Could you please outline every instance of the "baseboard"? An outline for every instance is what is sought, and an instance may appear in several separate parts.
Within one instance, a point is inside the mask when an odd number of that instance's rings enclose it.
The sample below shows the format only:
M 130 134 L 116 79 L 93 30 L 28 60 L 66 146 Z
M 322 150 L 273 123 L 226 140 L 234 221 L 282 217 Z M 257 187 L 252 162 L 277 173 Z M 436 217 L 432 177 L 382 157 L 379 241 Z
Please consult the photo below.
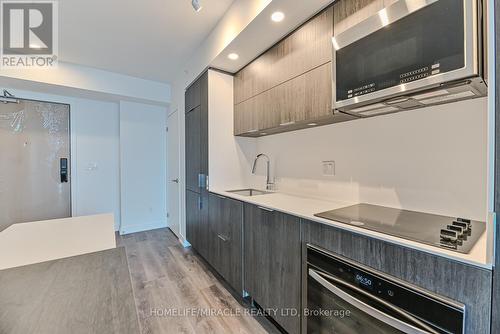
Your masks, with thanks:
M 178 239 L 181 244 L 184 248 L 190 247 L 192 245 L 184 238 L 185 237 L 181 235 L 183 234 L 179 234 L 179 238 Z
M 123 226 L 122 225 L 120 231 L 120 235 L 123 235 L 135 233 L 151 230 L 163 228 L 166 228 L 167 226 L 166 222 L 150 222 L 152 223 L 148 223 L 139 225 Z

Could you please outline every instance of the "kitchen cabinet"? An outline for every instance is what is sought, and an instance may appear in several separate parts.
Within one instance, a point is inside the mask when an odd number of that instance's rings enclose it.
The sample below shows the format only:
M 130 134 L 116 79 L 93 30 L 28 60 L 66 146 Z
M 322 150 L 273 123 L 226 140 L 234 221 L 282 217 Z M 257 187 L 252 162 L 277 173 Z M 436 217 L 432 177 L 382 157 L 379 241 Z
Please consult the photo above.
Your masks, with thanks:
M 201 90 L 202 80 L 197 80 L 186 90 L 185 95 L 185 111 L 188 112 L 201 105 Z
M 329 7 L 316 16 L 278 43 L 235 75 L 234 88 L 235 109 L 234 114 L 234 134 L 238 136 L 259 136 L 298 129 L 310 126 L 331 123 L 342 118 L 335 118 L 332 111 L 332 79 L 331 71 L 332 49 L 331 38 L 333 34 L 333 7 Z
M 258 305 L 265 309 L 278 309 L 277 313 L 269 315 L 289 333 L 300 333 L 301 264 L 300 219 L 286 214 L 249 204 L 245 204 L 244 209 L 244 288 Z M 298 312 L 297 316 L 285 313 L 291 310 Z
M 332 105 L 332 37 L 357 24 L 395 2 L 397 0 L 340 0 L 324 10 L 268 50 L 236 74 L 234 82 L 234 134 L 238 136 L 255 137 L 351 120 L 355 117 L 339 113 L 333 114 Z
M 331 62 L 332 56 L 331 47 L 331 39 L 333 32 L 333 9 L 329 7 L 293 32 L 263 54 L 235 75 L 235 104 L 238 104 L 253 97 L 326 63 Z
M 201 140 L 200 132 L 201 124 L 201 107 L 199 106 L 186 113 L 185 118 L 185 126 L 186 136 L 185 140 L 186 154 L 185 164 L 186 172 L 186 189 L 199 193 L 200 189 L 199 179 L 199 175 L 201 171 L 201 152 L 200 148 Z
M 398 1 L 399 0 L 340 0 L 335 3 L 333 8 L 334 18 L 334 35 L 337 35 L 354 26 L 387 7 Z
M 331 89 L 332 91 L 331 70 L 331 63 L 327 63 L 306 73 L 269 90 L 251 99 L 245 101 L 235 106 L 235 134 L 238 135 L 245 133 L 249 135 L 254 134 L 258 134 L 258 131 L 272 130 L 277 127 L 283 127 L 297 125 L 302 122 L 313 120 L 318 120 L 333 117 L 332 110 Z
M 199 193 L 193 192 L 189 190 L 186 190 L 186 233 L 188 241 L 193 245 L 199 245 L 200 243 L 199 239 L 201 235 L 199 232 L 200 222 L 200 205 L 201 197 Z
M 185 150 L 185 167 L 186 211 L 186 238 L 195 250 L 207 260 L 209 243 L 207 237 L 209 228 L 208 225 L 208 182 L 208 72 L 206 72 L 188 88 L 185 93 Z
M 216 270 L 224 279 L 237 293 L 242 294 L 243 290 L 242 269 L 242 241 L 243 219 L 243 203 L 236 200 L 231 199 L 215 194 L 209 194 L 209 241 L 210 245 L 209 258 L 212 265 Z
M 257 105 L 263 105 L 260 103 L 256 103 L 256 99 L 251 99 L 239 104 L 234 107 L 234 135 L 242 135 L 253 136 L 258 135 L 259 128 L 258 121 L 259 123 L 258 113 L 255 109 Z

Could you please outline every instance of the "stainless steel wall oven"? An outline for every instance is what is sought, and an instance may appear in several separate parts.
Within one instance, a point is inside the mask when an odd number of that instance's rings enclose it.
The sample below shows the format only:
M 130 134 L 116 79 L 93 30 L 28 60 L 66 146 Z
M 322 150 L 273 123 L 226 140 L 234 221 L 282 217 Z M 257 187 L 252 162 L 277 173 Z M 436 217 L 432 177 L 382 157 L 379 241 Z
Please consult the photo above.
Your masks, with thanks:
M 307 323 L 307 333 L 363 334 L 414 333 L 464 333 L 465 309 L 464 305 L 430 293 L 400 280 L 381 273 L 312 245 L 307 246 L 307 305 L 304 319 Z

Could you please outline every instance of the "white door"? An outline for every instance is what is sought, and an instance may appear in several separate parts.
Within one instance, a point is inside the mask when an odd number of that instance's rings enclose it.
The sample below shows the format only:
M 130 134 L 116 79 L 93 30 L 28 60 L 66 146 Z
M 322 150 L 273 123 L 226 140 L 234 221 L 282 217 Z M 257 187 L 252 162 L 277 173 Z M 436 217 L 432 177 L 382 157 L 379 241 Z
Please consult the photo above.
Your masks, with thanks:
M 179 164 L 180 160 L 179 139 L 179 112 L 176 110 L 168 116 L 167 123 L 167 176 L 168 174 L 167 184 L 168 204 L 167 202 L 168 216 L 167 223 L 169 228 L 178 236 L 180 232 L 180 217 L 179 210 L 180 198 L 179 171 L 180 169 Z

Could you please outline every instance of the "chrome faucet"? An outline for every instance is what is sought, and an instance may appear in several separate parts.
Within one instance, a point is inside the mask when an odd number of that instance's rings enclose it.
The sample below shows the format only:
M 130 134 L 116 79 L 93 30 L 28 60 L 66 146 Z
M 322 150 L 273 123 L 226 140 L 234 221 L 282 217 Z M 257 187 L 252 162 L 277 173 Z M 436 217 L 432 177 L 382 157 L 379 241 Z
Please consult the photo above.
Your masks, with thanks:
M 252 169 L 252 174 L 255 174 L 257 163 L 259 159 L 259 158 L 263 157 L 266 158 L 266 190 L 272 190 L 274 183 L 270 181 L 270 161 L 269 157 L 265 154 L 261 154 L 263 153 L 257 155 L 254 161 Z

